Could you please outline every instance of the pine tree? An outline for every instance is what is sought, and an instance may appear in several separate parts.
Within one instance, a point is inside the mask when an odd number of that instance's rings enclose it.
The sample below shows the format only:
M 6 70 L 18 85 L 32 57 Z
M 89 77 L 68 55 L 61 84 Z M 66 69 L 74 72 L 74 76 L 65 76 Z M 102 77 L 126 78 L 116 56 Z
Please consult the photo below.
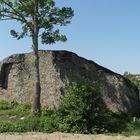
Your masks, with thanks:
M 59 29 L 55 27 L 65 26 L 70 23 L 71 19 L 72 18 L 74 14 L 73 10 L 69 7 L 65 7 L 59 8 L 55 5 L 55 1 L 53 0 L 0 0 L 0 21 L 14 20 L 20 23 L 22 27 L 22 28 L 21 32 L 16 32 L 15 30 L 11 30 L 11 35 L 19 40 L 27 36 L 31 37 L 32 39 L 32 46 L 34 54 L 35 72 L 35 79 L 36 77 L 35 84 L 35 91 L 33 105 L 32 109 L 34 114 L 36 115 L 40 114 L 40 107 L 41 109 L 40 101 L 40 97 L 41 89 L 40 85 L 39 64 L 38 43 L 39 36 L 41 39 L 42 44 L 52 44 L 58 41 L 63 41 L 63 42 L 67 40 L 66 36 L 59 33 Z

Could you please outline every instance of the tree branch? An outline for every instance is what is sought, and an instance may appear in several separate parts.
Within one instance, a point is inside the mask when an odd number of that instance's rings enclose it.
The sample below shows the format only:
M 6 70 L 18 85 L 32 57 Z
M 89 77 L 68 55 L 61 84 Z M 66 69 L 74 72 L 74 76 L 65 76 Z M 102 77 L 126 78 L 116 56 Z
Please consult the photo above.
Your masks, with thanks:
M 25 22 L 26 24 L 29 25 L 28 21 L 26 20 L 26 18 L 22 15 L 22 13 L 21 13 L 12 7 L 8 2 L 6 2 L 4 0 L 1 0 L 7 6 L 12 9 L 11 10 L 13 10 L 15 12 L 14 14 L 18 17 L 18 18 L 14 18 L 14 19 L 19 20 L 20 19 L 20 21 Z M 10 17 L 13 18 L 12 16 L 8 16 Z M 22 18 L 22 20 L 20 18 Z M 19 17 L 21 17 L 19 18 Z M 30 27 L 30 26 L 29 27 Z
M 3 12 L 4 11 L 0 11 L 0 16 L 4 16 L 2 17 L 6 16 L 4 17 L 9 17 L 9 18 L 18 20 L 22 22 L 23 22 L 22 18 L 17 17 L 19 16 L 15 17 L 17 16 L 8 15 L 6 14 L 10 14 L 17 15 L 9 11 Z
M 7 18 L 0 18 L 0 20 L 8 19 L 7 20 L 9 19 L 10 20 L 14 19 L 12 20 L 17 20 L 22 22 L 22 19 L 21 19 L 17 17 L 12 16 L 4 14 L 1 12 L 0 16 L 5 17 Z

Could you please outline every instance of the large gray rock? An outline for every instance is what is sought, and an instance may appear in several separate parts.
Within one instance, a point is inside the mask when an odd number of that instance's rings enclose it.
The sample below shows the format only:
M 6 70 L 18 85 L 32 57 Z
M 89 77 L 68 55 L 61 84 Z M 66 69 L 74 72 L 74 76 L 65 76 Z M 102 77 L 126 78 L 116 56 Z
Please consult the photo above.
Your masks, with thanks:
M 51 108 L 55 106 L 56 107 L 59 105 L 61 96 L 63 96 L 65 86 L 72 82 L 76 82 L 86 80 L 99 81 L 100 86 L 104 101 L 108 109 L 112 111 L 135 112 L 139 110 L 140 106 L 139 94 L 138 89 L 122 76 L 111 71 L 93 62 L 80 57 L 75 54 L 71 52 L 63 51 L 39 51 L 40 59 L 40 66 L 41 88 L 41 104 L 47 106 Z M 34 58 L 32 52 L 27 54 L 21 54 L 13 55 L 3 60 L 0 64 L 0 100 L 15 100 L 19 102 L 32 102 L 34 94 L 34 64 Z

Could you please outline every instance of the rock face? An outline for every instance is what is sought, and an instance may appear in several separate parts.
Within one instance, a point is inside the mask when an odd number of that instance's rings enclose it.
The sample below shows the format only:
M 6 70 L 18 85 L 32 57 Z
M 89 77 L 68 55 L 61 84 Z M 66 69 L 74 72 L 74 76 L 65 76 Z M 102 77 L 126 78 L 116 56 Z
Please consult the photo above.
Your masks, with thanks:
M 122 76 L 111 71 L 93 62 L 80 57 L 75 54 L 71 52 L 63 51 L 39 51 L 40 61 L 40 66 L 41 88 L 41 102 L 43 106 L 47 106 L 51 108 L 55 106 L 56 107 L 59 105 L 61 96 L 63 96 L 65 86 L 72 82 L 76 82 L 84 80 L 97 81 L 99 82 L 104 101 L 108 109 L 112 111 L 135 112 L 140 108 L 140 104 L 139 95 L 138 89 Z M 34 93 L 34 57 L 32 53 L 22 54 L 13 55 L 0 62 L 0 100 L 15 100 L 19 102 L 32 102 L 33 97 Z

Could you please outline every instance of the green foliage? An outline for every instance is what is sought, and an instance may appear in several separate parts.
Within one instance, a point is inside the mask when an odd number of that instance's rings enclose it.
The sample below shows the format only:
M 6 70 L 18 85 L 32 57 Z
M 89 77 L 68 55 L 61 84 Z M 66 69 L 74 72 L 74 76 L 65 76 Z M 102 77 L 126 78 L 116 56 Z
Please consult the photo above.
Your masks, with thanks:
M 53 110 L 50 110 L 46 108 L 43 108 L 41 114 L 41 116 L 37 117 L 33 115 L 30 111 L 31 109 L 31 105 L 29 104 L 19 104 L 15 102 L 12 102 L 0 101 L 0 133 L 7 132 L 31 132 L 35 131 L 40 132 L 53 132 L 58 130 L 58 118 L 55 112 L 57 111 Z
M 57 116 L 56 112 L 52 112 L 54 113 L 43 116 L 40 117 L 40 121 L 39 128 L 40 126 L 40 131 L 45 132 L 50 132 L 48 133 L 59 131 L 58 123 L 59 121 L 59 116 Z
M 136 136 L 140 136 L 140 118 L 135 118 L 135 122 L 134 120 L 134 116 L 133 118 L 132 116 L 130 120 L 132 120 L 128 122 L 126 127 L 121 133 L 122 135 L 129 136 L 133 136 L 131 135 Z
M 59 124 L 59 131 L 65 132 L 80 133 L 93 133 L 91 134 L 100 133 L 121 133 L 128 129 L 128 124 L 131 124 L 132 116 L 133 115 L 121 112 L 116 113 L 108 111 L 104 102 L 102 99 L 102 94 L 100 93 L 100 89 L 98 83 L 86 81 L 85 82 L 77 83 L 73 83 L 67 88 L 65 96 L 62 98 L 62 102 L 59 109 L 58 108 Z
M 11 35 L 19 40 L 27 36 L 30 37 L 32 37 L 34 32 L 33 29 L 33 22 L 35 15 L 36 17 L 37 25 L 37 29 L 39 34 L 38 37 L 41 37 L 41 40 L 43 44 L 50 44 L 54 43 L 58 41 L 66 41 L 67 39 L 65 35 L 61 35 L 59 32 L 59 29 L 56 29 L 56 25 L 57 27 L 61 26 L 65 26 L 70 23 L 71 19 L 72 18 L 74 14 L 73 10 L 69 7 L 64 7 L 60 8 L 55 6 L 55 1 L 53 0 L 12 0 L 14 1 L 6 0 L 0 0 L 0 20 L 9 20 L 13 19 L 21 23 L 22 27 L 20 32 L 14 31 L 16 30 L 11 30 Z
M 98 83 L 85 81 L 87 82 L 72 83 L 67 89 L 60 106 L 58 109 L 51 110 L 45 107 L 41 109 L 41 116 L 35 116 L 30 112 L 31 108 L 31 104 L 19 104 L 15 102 L 11 102 L 1 101 L 0 104 L 0 133 L 7 132 L 50 132 L 54 132 L 59 131 L 64 132 L 93 134 L 100 133 L 120 133 L 124 135 L 129 135 L 131 134 L 140 135 L 140 121 L 139 117 L 134 120 L 131 114 L 122 113 L 122 112 L 118 113 L 114 113 L 107 110 L 105 105 L 102 99 L 102 97 Z
M 90 82 L 86 81 L 87 82 L 82 82 L 78 84 L 74 83 L 71 84 L 68 88 L 64 97 L 63 99 L 62 97 L 62 103 L 59 109 L 59 114 L 61 119 L 60 130 L 63 131 L 67 132 L 86 133 L 101 133 L 106 131 L 105 124 L 105 123 L 107 120 L 107 112 L 106 107 L 102 99 L 99 87 L 97 83 Z
M 137 78 L 133 75 L 131 73 L 125 72 L 124 75 L 124 77 L 130 80 L 134 85 L 138 87 L 140 93 L 140 80 L 137 79 L 139 78 Z
M 0 110 L 6 110 L 11 109 L 18 105 L 18 103 L 13 101 L 11 102 L 7 102 L 3 100 L 3 101 L 0 102 Z
M 121 133 L 125 130 L 126 130 L 128 125 L 130 122 L 132 118 L 131 114 L 123 113 L 124 112 L 120 112 L 112 113 L 114 112 L 109 112 L 108 115 L 108 120 L 106 121 L 106 125 L 105 125 L 107 130 L 109 131 L 107 132 L 114 133 Z

